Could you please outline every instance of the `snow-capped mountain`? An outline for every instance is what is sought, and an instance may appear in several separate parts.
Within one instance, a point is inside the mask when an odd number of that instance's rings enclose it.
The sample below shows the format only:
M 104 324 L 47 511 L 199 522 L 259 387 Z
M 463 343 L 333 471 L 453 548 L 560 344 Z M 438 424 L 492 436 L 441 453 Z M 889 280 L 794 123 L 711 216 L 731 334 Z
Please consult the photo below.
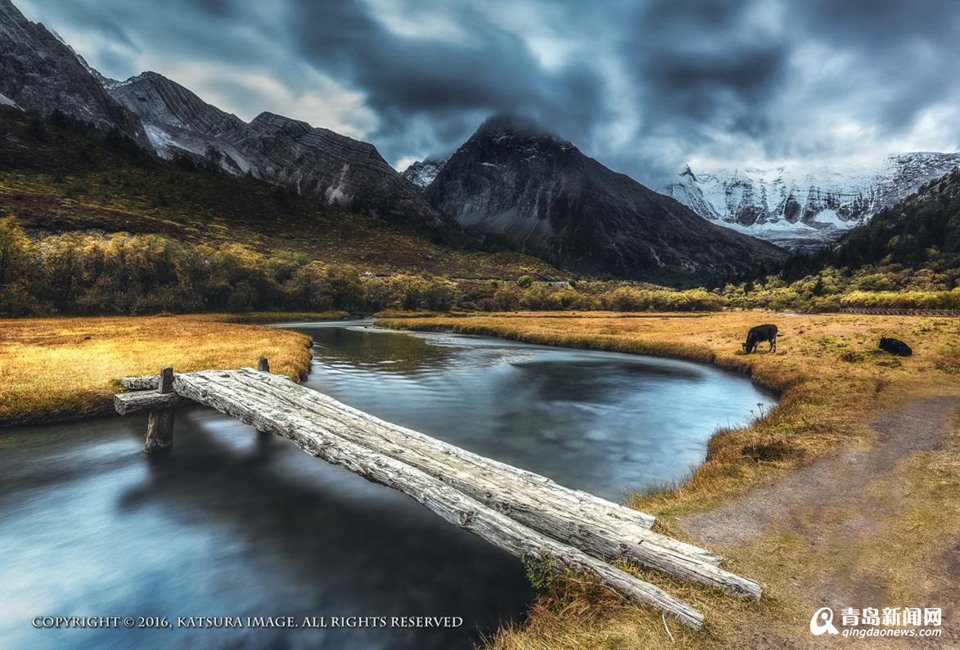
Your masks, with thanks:
M 749 168 L 729 170 L 692 170 L 689 166 L 680 173 L 678 180 L 665 188 L 665 192 L 689 207 L 702 217 L 726 227 L 794 249 L 807 249 L 820 247 L 837 239 L 844 233 L 888 206 L 908 196 L 929 180 L 942 176 L 960 164 L 960 154 L 918 152 L 890 156 L 872 163 L 840 163 L 828 165 L 797 164 L 766 169 Z
M 709 276 L 726 275 L 777 263 L 785 254 L 777 247 L 708 223 L 679 202 L 656 192 L 584 155 L 577 147 L 529 121 L 507 116 L 491 117 L 454 153 L 424 193 L 433 206 L 454 217 L 464 228 L 517 249 L 542 254 L 568 267 L 590 273 L 607 273 L 639 279 L 691 281 Z
M 249 175 L 344 208 L 394 220 L 437 226 L 449 225 L 449 220 L 429 206 L 417 190 L 411 187 L 380 155 L 374 146 L 304 122 L 267 112 L 262 113 L 248 123 L 205 102 L 190 90 L 155 72 L 146 72 L 119 83 L 109 83 L 107 88 L 112 97 L 139 117 L 152 147 L 162 157 L 186 156 L 236 175 Z
M 405 178 L 413 184 L 421 189 L 425 188 L 431 184 L 447 162 L 448 158 L 435 159 L 429 158 L 424 160 L 415 162 L 408 166 L 401 174 Z
M 915 271 L 925 270 L 930 272 L 921 282 L 940 283 L 949 281 L 943 271 L 953 268 L 960 257 L 960 222 L 955 218 L 957 201 L 960 196 L 960 166 L 944 176 L 928 182 L 912 195 L 875 215 L 862 227 L 848 233 L 834 246 L 811 262 L 819 266 L 829 265 L 856 270 L 868 265 L 902 265 Z M 918 273 L 913 277 L 920 279 L 924 274 Z

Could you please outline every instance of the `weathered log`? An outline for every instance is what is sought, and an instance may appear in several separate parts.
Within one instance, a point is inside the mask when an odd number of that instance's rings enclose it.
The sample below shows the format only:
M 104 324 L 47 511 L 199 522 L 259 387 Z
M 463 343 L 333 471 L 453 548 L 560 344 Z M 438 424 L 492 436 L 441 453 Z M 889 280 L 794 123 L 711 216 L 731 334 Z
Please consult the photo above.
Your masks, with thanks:
M 365 426 L 367 422 L 398 433 L 411 441 L 424 440 L 438 448 L 443 454 L 469 462 L 507 480 L 521 480 L 528 489 L 536 489 L 537 484 L 554 493 L 575 510 L 589 508 L 596 516 L 611 522 L 630 522 L 648 529 L 656 522 L 653 516 L 609 501 L 586 492 L 561 486 L 547 477 L 478 455 L 411 430 L 400 427 L 348 406 L 316 391 L 310 391 L 315 403 L 339 413 L 358 420 Z M 688 546 L 691 554 L 714 564 L 719 563 L 720 557 L 708 551 L 677 542 L 677 550 Z M 283 375 L 269 375 L 275 385 L 285 388 L 297 384 Z
M 436 449 L 445 456 L 453 457 L 476 466 L 511 481 L 521 480 L 527 488 L 548 490 L 563 498 L 573 509 L 580 506 L 593 508 L 605 518 L 618 522 L 633 522 L 648 529 L 656 522 L 653 516 L 609 501 L 583 491 L 564 487 L 544 476 L 479 455 L 407 428 L 401 427 L 349 406 L 317 391 L 307 389 L 301 393 L 307 403 L 321 409 L 330 416 L 348 418 L 350 426 L 375 427 L 386 434 L 396 434 L 400 440 L 414 444 L 420 442 Z M 284 375 L 260 375 L 261 379 L 284 390 L 298 385 Z M 249 372 L 253 369 L 245 368 L 240 372 Z
M 306 452 L 409 495 L 451 523 L 467 529 L 502 549 L 522 558 L 548 558 L 555 565 L 591 575 L 617 593 L 634 602 L 652 606 L 694 629 L 702 626 L 703 617 L 700 612 L 656 587 L 566 544 L 561 543 L 489 508 L 420 470 L 332 434 L 300 416 L 296 410 L 277 408 L 264 400 L 249 401 L 249 393 L 227 390 L 216 380 L 216 373 L 198 373 L 178 376 L 174 379 L 176 393 L 236 418 L 261 430 L 277 434 L 292 440 Z
M 325 431 L 421 470 L 489 507 L 555 539 L 568 543 L 596 557 L 606 560 L 622 557 L 678 578 L 697 582 L 752 598 L 759 598 L 762 590 L 757 583 L 721 569 L 711 563 L 665 546 L 678 541 L 634 525 L 594 519 L 585 521 L 539 483 L 540 492 L 531 494 L 524 485 L 505 485 L 501 478 L 438 450 L 433 440 L 425 436 L 416 440 L 380 430 L 370 422 L 344 423 L 342 413 L 323 408 L 309 399 L 316 392 L 287 382 L 272 382 L 270 377 L 251 371 L 239 371 L 219 380 L 215 373 L 206 373 L 213 383 L 257 405 L 263 404 L 295 412 L 317 430 Z
M 117 413 L 121 415 L 126 415 L 147 410 L 160 410 L 172 408 L 181 404 L 183 400 L 175 393 L 162 394 L 154 390 L 115 394 L 114 399 L 114 406 Z
M 169 450 L 173 444 L 173 429 L 175 412 L 173 408 L 166 408 L 150 410 L 144 448 L 145 453 L 151 454 Z M 173 388 L 174 375 L 172 367 L 164 367 L 160 373 L 157 394 L 162 396 L 175 395 Z
M 469 464 L 502 484 L 503 492 L 522 490 L 540 498 L 557 500 L 568 518 L 592 529 L 602 530 L 611 526 L 620 530 L 621 536 L 631 540 L 623 546 L 632 546 L 642 540 L 709 564 L 718 565 L 722 558 L 710 551 L 646 530 L 655 520 L 650 515 L 616 504 L 582 491 L 566 488 L 543 476 L 493 460 L 379 419 L 371 415 L 350 407 L 316 391 L 303 390 L 308 402 L 329 417 L 353 428 L 368 429 L 373 426 L 381 435 L 385 432 L 397 435 L 404 445 L 424 444 L 436 450 L 441 458 L 446 460 L 455 459 Z M 283 375 L 259 375 L 285 392 L 292 388 L 295 392 L 299 386 Z M 748 586 L 746 594 L 752 596 L 760 587 Z M 632 555 L 621 547 L 618 554 Z M 243 369 L 255 376 L 260 374 L 250 369 Z
M 653 518 L 637 511 L 605 500 L 585 492 L 564 487 L 543 476 L 487 458 L 412 430 L 390 423 L 348 406 L 324 394 L 298 386 L 284 376 L 266 375 L 246 369 L 239 372 L 278 389 L 277 397 L 290 401 L 292 406 L 309 410 L 323 417 L 324 423 L 337 422 L 347 429 L 343 432 L 355 442 L 364 444 L 374 436 L 377 440 L 399 444 L 402 453 L 394 457 L 408 462 L 403 455 L 414 449 L 445 464 L 456 462 L 471 468 L 477 474 L 486 476 L 500 487 L 499 494 L 522 492 L 540 500 L 556 503 L 566 518 L 578 521 L 592 528 L 601 530 L 612 527 L 620 532 L 620 538 L 647 540 L 681 554 L 715 565 L 721 561 L 720 556 L 709 551 L 648 530 L 647 521 L 653 522 Z
M 156 390 L 159 385 L 159 375 L 152 376 L 132 377 L 121 377 L 119 380 L 122 386 L 128 391 Z

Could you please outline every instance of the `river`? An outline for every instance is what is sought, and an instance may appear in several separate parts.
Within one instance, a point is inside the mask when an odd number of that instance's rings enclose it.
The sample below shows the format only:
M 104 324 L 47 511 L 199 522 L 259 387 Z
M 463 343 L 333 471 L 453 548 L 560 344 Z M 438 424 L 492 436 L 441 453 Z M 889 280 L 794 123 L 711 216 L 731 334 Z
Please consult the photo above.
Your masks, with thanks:
M 0 647 L 181 647 L 419 649 L 467 648 L 503 623 L 520 620 L 533 596 L 520 561 L 447 523 L 407 497 L 304 454 L 288 441 L 259 434 L 245 425 L 197 406 L 178 410 L 173 452 L 158 459 L 141 454 L 145 415 L 0 431 Z M 773 399 L 745 379 L 702 364 L 621 354 L 544 347 L 474 336 L 383 332 L 349 323 L 282 324 L 313 336 L 315 357 L 307 385 L 361 409 L 476 452 L 550 476 L 558 482 L 619 501 L 634 490 L 681 479 L 704 458 L 707 438 L 719 427 L 741 426 L 773 406 Z M 58 616 L 118 617 L 119 627 L 45 629 Z M 462 617 L 458 627 L 404 627 L 392 617 Z M 140 629 L 140 617 L 167 618 L 172 629 Z M 301 628 L 261 627 L 285 622 L 291 616 Z M 244 627 L 210 629 L 209 624 L 233 624 L 238 618 Z M 252 628 L 247 617 L 274 617 Z M 304 617 L 326 627 L 302 628 Z M 123 627 L 126 616 L 134 617 L 134 629 Z M 211 622 L 201 617 L 231 617 Z

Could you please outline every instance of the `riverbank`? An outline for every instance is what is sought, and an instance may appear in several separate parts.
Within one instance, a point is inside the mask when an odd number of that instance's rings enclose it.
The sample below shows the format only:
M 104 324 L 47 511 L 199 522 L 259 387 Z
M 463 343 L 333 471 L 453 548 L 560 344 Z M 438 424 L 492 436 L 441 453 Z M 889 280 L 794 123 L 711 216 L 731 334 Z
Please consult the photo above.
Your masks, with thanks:
M 733 571 L 761 581 L 767 594 L 761 603 L 746 603 L 703 589 L 675 583 L 645 572 L 638 573 L 705 611 L 708 623 L 701 633 L 672 629 L 674 643 L 657 614 L 621 604 L 589 587 L 562 581 L 539 599 L 525 625 L 502 631 L 490 644 L 501 649 L 609 647 L 806 647 L 813 639 L 807 625 L 817 607 L 944 607 L 944 633 L 956 630 L 952 599 L 958 572 L 948 568 L 960 540 L 960 467 L 956 429 L 948 408 L 936 428 L 947 430 L 938 444 L 907 446 L 882 472 L 859 473 L 856 482 L 842 481 L 850 473 L 848 464 L 821 467 L 841 450 L 868 450 L 887 444 L 882 416 L 924 410 L 921 399 L 960 397 L 960 334 L 953 319 L 897 316 L 795 315 L 747 312 L 626 317 L 621 314 L 524 313 L 383 320 L 380 324 L 398 329 L 439 330 L 498 336 L 535 343 L 696 359 L 743 373 L 780 394 L 780 406 L 747 429 L 718 432 L 709 443 L 707 460 L 683 484 L 632 497 L 631 505 L 657 515 L 664 531 L 702 543 L 705 526 L 696 520 L 697 514 L 748 505 L 740 500 L 759 485 L 774 485 L 803 466 L 823 473 L 811 482 L 817 485 L 843 484 L 863 498 L 835 504 L 813 489 L 800 509 L 789 512 L 772 504 L 773 519 L 755 534 L 719 545 Z M 778 323 L 781 335 L 777 354 L 743 355 L 739 348 L 748 327 L 764 322 Z M 915 353 L 909 358 L 892 357 L 875 349 L 879 336 L 894 336 L 910 343 Z
M 241 321 L 268 322 L 278 320 L 279 314 L 214 315 L 24 319 L 0 320 L 1 343 L 0 352 L 0 427 L 60 421 L 113 413 L 112 398 L 120 389 L 117 377 L 154 374 L 167 364 L 182 372 L 205 369 L 236 368 L 255 365 L 258 356 L 268 356 L 274 372 L 297 378 L 307 375 L 310 363 L 309 338 L 298 333 L 247 324 Z M 294 314 L 300 318 L 338 317 L 340 314 Z

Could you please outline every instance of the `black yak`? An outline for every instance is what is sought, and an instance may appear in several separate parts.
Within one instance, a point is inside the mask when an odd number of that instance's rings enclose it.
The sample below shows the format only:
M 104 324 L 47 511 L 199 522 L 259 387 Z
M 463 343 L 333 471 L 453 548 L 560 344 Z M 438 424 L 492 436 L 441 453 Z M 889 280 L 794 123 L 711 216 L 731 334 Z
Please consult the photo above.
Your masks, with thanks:
M 753 353 L 761 342 L 766 341 L 770 343 L 770 352 L 776 352 L 776 341 L 778 333 L 777 325 L 769 324 L 753 326 L 749 331 L 745 342 L 743 345 L 743 351 L 748 354 Z
M 898 356 L 912 356 L 912 350 L 909 345 L 899 339 L 882 337 L 879 343 L 879 349 Z

